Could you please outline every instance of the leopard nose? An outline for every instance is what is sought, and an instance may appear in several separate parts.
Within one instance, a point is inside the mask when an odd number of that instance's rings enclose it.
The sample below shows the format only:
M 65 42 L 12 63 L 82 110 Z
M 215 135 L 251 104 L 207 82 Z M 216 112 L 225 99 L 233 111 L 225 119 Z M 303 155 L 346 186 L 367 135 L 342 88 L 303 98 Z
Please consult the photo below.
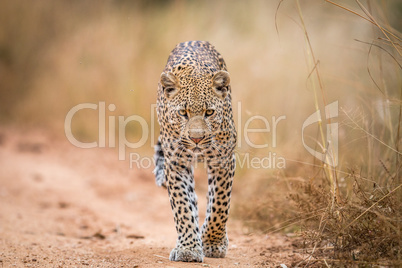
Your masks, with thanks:
M 198 138 L 192 137 L 189 138 L 193 141 L 193 142 L 197 144 L 202 140 L 205 138 L 203 137 L 200 138 L 196 137 Z

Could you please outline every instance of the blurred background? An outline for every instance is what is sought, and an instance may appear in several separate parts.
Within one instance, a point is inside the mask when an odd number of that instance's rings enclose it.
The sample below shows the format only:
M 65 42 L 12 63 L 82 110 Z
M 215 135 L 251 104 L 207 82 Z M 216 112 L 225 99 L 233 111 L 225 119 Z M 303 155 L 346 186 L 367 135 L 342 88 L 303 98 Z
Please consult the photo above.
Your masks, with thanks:
M 285 160 L 285 168 L 256 168 L 247 164 L 237 170 L 237 189 L 242 189 L 234 206 L 234 212 L 252 228 L 266 230 L 279 221 L 294 214 L 284 199 L 295 181 L 311 181 L 319 177 L 323 185 L 330 180 L 320 173 L 323 164 L 307 152 L 302 143 L 302 127 L 305 120 L 319 108 L 322 114 L 326 105 L 338 100 L 339 116 L 332 121 L 339 124 L 339 163 L 337 171 L 341 191 L 348 197 L 354 182 L 349 175 L 355 170 L 364 177 L 383 185 L 391 184 L 383 173 L 399 174 L 401 142 L 400 138 L 401 80 L 401 48 L 398 42 L 393 46 L 376 26 L 358 16 L 325 1 L 301 0 L 299 11 L 296 1 L 100 1 L 43 1 L 0 1 L 0 123 L 2 128 L 44 129 L 60 140 L 65 140 L 64 121 L 69 110 L 80 103 L 115 104 L 115 111 L 106 110 L 106 116 L 122 116 L 138 115 L 151 122 L 155 104 L 157 84 L 169 54 L 177 43 L 190 40 L 206 40 L 211 42 L 225 59 L 232 80 L 234 114 L 240 138 L 237 154 L 242 161 L 246 155 L 260 159 L 274 153 L 278 162 Z M 402 2 L 396 1 L 362 1 L 363 6 L 370 12 L 379 24 L 398 35 L 402 28 Z M 96 141 L 98 137 L 98 112 L 89 110 L 75 115 L 72 127 L 74 135 L 82 141 Z M 268 144 L 267 148 L 254 148 L 246 142 L 244 133 L 245 123 L 254 116 L 263 116 L 270 124 L 271 132 L 247 134 L 253 144 Z M 304 134 L 307 145 L 319 151 L 321 140 L 319 128 L 317 124 L 307 127 Z M 127 139 L 134 142 L 141 138 L 142 126 L 133 121 L 126 128 Z M 367 17 L 356 1 L 336 1 L 341 5 Z M 152 142 L 150 137 L 144 146 L 136 150 L 144 156 L 153 156 Z M 276 146 L 273 145 L 273 118 L 287 117 L 278 123 L 276 131 Z M 248 128 L 265 128 L 262 120 L 252 120 Z M 149 131 L 159 132 L 149 124 Z M 315 76 L 318 69 L 320 80 Z M 275 212 L 279 205 L 281 212 Z M 251 206 L 253 215 L 249 214 Z

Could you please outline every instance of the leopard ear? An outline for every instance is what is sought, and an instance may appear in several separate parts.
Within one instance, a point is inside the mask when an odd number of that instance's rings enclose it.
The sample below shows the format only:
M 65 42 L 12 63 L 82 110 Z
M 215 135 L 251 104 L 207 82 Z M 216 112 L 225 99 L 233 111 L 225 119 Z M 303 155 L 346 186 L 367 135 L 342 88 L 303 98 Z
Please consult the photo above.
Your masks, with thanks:
M 228 87 L 230 83 L 230 77 L 228 72 L 222 70 L 220 71 L 219 71 L 214 75 L 212 79 L 213 83 L 213 90 L 217 96 L 223 99 L 226 97 L 228 91 Z
M 179 89 L 178 85 L 177 80 L 174 74 L 170 72 L 165 73 L 164 71 L 161 75 L 160 82 L 162 86 L 162 89 L 165 95 L 168 99 L 172 98 L 178 93 Z

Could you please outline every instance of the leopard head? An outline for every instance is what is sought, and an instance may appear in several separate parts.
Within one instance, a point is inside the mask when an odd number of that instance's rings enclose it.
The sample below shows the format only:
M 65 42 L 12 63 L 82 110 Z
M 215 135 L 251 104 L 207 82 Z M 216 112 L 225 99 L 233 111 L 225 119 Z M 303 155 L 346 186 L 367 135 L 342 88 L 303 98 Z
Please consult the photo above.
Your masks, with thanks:
M 160 81 L 165 102 L 165 107 L 163 112 L 171 129 L 175 141 L 182 149 L 197 155 L 215 144 L 214 141 L 215 136 L 222 128 L 222 123 L 224 120 L 224 107 L 226 102 L 231 101 L 227 98 L 229 89 L 230 79 L 228 72 L 221 70 L 211 74 L 195 74 L 191 72 L 186 75 L 176 75 L 172 72 L 162 73 Z M 165 123 L 160 122 L 161 125 Z

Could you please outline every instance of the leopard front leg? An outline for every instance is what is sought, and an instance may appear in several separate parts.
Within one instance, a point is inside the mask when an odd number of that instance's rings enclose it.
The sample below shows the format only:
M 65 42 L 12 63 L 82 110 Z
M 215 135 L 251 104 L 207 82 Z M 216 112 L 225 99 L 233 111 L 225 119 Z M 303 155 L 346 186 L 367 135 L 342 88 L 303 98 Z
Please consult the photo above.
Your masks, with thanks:
M 171 161 L 165 165 L 165 173 L 167 176 L 167 186 L 171 205 L 174 216 L 178 237 L 176 247 L 171 251 L 169 259 L 172 261 L 197 262 L 202 262 L 204 257 L 198 224 L 198 217 L 197 198 L 194 189 L 194 181 L 191 166 L 175 161 Z
M 226 255 L 228 244 L 226 225 L 228 218 L 230 206 L 230 202 L 233 179 L 235 168 L 235 159 L 234 155 L 231 159 L 227 161 L 208 165 L 208 201 L 206 218 L 202 228 L 202 236 L 203 250 L 206 257 L 222 258 Z
M 153 172 L 155 175 L 156 183 L 159 187 L 160 186 L 166 187 L 166 177 L 164 171 L 164 161 L 165 163 L 164 157 L 164 153 L 162 147 L 161 138 L 159 137 L 154 149 L 155 149 L 154 159 L 155 161 L 155 168 Z

